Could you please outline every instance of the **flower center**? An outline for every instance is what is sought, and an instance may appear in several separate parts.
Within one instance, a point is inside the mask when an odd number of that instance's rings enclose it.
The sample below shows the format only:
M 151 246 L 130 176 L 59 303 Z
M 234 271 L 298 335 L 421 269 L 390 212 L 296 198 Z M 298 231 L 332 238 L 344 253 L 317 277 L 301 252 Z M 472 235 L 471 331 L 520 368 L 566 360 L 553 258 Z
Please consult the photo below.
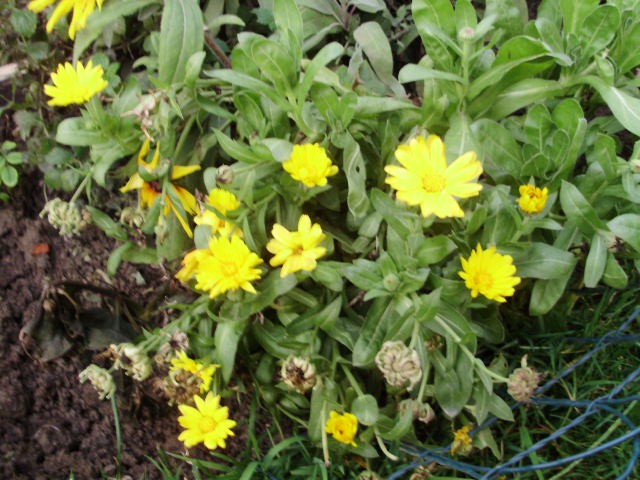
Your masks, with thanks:
M 493 284 L 493 278 L 491 274 L 486 272 L 479 272 L 474 275 L 474 281 L 479 291 L 487 291 L 492 288 Z
M 162 189 L 160 185 L 160 182 L 156 180 L 148 182 L 149 187 L 155 192 L 157 193 L 161 193 L 162 191 Z
M 237 275 L 238 271 L 238 266 L 233 262 L 222 262 L 221 269 L 225 276 L 227 277 L 231 277 Z
M 217 424 L 216 420 L 212 417 L 207 416 L 203 416 L 200 422 L 200 430 L 205 433 L 211 432 L 215 430 L 217 426 Z
M 446 179 L 443 175 L 435 173 L 430 175 L 425 176 L 422 180 L 424 190 L 430 193 L 439 193 L 445 190 L 446 184 Z

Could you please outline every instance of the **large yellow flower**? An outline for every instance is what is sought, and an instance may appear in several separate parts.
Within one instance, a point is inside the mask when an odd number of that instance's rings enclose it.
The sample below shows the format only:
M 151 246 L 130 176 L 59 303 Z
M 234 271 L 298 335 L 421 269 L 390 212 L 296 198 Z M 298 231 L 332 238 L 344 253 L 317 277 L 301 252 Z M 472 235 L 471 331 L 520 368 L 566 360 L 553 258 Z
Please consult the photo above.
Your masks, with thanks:
M 518 201 L 520 207 L 525 213 L 533 215 L 543 211 L 546 205 L 548 198 L 548 190 L 546 186 L 542 189 L 530 184 L 522 185 L 519 188 L 520 197 Z
M 335 411 L 331 411 L 329 420 L 326 422 L 325 429 L 326 433 L 331 434 L 337 441 L 354 446 L 357 446 L 354 440 L 357 434 L 358 428 L 358 420 L 356 416 L 350 413 L 339 414 Z
M 485 250 L 478 244 L 468 259 L 461 258 L 463 271 L 459 271 L 459 276 L 465 280 L 465 284 L 471 291 L 471 295 L 474 299 L 480 294 L 491 300 L 497 301 L 502 303 L 506 301 L 505 297 L 513 295 L 515 286 L 521 282 L 521 278 L 515 276 L 516 268 L 513 264 L 513 258 L 509 255 L 504 255 L 497 252 L 495 245 Z
M 214 298 L 230 290 L 236 290 L 240 288 L 251 293 L 257 293 L 251 282 L 261 278 L 261 271 L 255 267 L 263 262 L 261 258 L 251 251 L 240 237 L 234 235 L 230 237 L 224 236 L 210 238 L 209 248 L 196 250 L 186 255 L 183 261 L 183 268 L 175 275 L 179 280 L 186 281 L 195 276 L 196 281 L 196 288 L 209 292 L 210 298 Z
M 338 174 L 338 167 L 333 165 L 324 148 L 316 143 L 312 144 L 294 145 L 292 152 L 291 157 L 282 164 L 284 169 L 296 180 L 302 182 L 306 187 L 323 186 L 327 185 L 327 177 Z
M 51 32 L 57 23 L 70 12 L 73 10 L 73 14 L 68 33 L 70 38 L 74 39 L 77 31 L 79 31 L 86 27 L 87 19 L 96 8 L 100 9 L 104 0 L 60 0 L 46 26 L 47 32 Z M 28 5 L 28 9 L 38 13 L 56 2 L 56 0 L 32 0 Z
M 182 414 L 178 419 L 180 425 L 186 429 L 179 435 L 179 440 L 183 441 L 187 448 L 194 446 L 200 443 L 204 443 L 205 447 L 213 450 L 219 447 L 226 448 L 226 438 L 235 435 L 231 429 L 236 426 L 237 422 L 229 418 L 229 414 L 228 407 L 220 407 L 220 396 L 215 396 L 210 391 L 204 399 L 197 395 L 193 397 L 196 407 L 183 404 L 178 406 L 179 409 Z
M 205 208 L 194 220 L 197 225 L 206 225 L 210 226 L 212 234 L 216 234 L 228 236 L 231 235 L 238 235 L 242 237 L 242 231 L 235 225 L 231 222 L 219 217 L 215 212 L 205 207 Z M 217 188 L 210 191 L 206 201 L 206 206 L 210 206 L 223 215 L 227 215 L 227 213 L 238 209 L 241 205 L 235 194 L 226 190 Z
M 299 270 L 312 271 L 317 267 L 317 259 L 326 254 L 326 248 L 319 246 L 325 237 L 319 224 L 312 224 L 309 215 L 301 215 L 298 224 L 298 230 L 291 232 L 279 224 L 275 224 L 272 229 L 273 239 L 269 241 L 266 247 L 269 252 L 275 255 L 270 261 L 271 266 L 283 265 L 280 276 L 284 277 Z
M 52 97 L 47 103 L 52 106 L 67 106 L 71 104 L 83 104 L 96 94 L 103 90 L 108 86 L 108 82 L 104 78 L 104 72 L 101 65 L 94 66 L 90 59 L 85 68 L 80 61 L 78 62 L 75 69 L 68 61 L 64 64 L 59 64 L 56 72 L 51 73 L 51 78 L 54 85 L 44 85 L 45 94 Z
M 220 365 L 214 364 L 205 364 L 191 358 L 183 351 L 179 351 L 177 356 L 171 360 L 171 364 L 170 371 L 174 371 L 183 370 L 197 377 L 200 382 L 200 393 L 205 393 L 210 389 L 214 375 Z
M 400 145 L 395 152 L 396 157 L 402 166 L 390 165 L 384 168 L 390 176 L 384 181 L 397 191 L 397 198 L 412 206 L 419 205 L 424 217 L 434 214 L 439 218 L 462 217 L 464 213 L 455 198 L 466 198 L 478 195 L 482 188 L 481 184 L 472 182 L 482 173 L 482 166 L 473 151 L 465 153 L 451 164 L 447 165 L 444 142 L 436 135 L 431 135 L 426 139 L 421 136 L 416 137 L 407 145 Z
M 143 208 L 151 208 L 158 199 L 162 197 L 162 187 L 160 181 L 145 181 L 137 171 L 130 178 L 127 183 L 119 191 L 126 192 L 133 190 L 140 190 L 140 203 Z M 157 145 L 151 162 L 147 164 L 146 159 L 150 151 L 150 142 L 147 138 L 144 143 L 138 156 L 137 165 L 152 174 L 159 165 L 160 157 L 160 144 Z M 170 183 L 170 188 L 174 189 L 176 195 L 179 199 L 181 205 L 185 212 L 194 215 L 197 211 L 197 203 L 194 195 L 182 187 Z M 180 210 L 175 206 L 168 195 L 165 195 L 163 214 L 166 218 L 172 210 L 185 231 L 190 238 L 194 236 L 186 218 L 182 214 Z M 200 170 L 200 166 L 196 165 L 190 166 L 173 166 L 171 172 L 171 180 L 176 180 L 194 172 Z

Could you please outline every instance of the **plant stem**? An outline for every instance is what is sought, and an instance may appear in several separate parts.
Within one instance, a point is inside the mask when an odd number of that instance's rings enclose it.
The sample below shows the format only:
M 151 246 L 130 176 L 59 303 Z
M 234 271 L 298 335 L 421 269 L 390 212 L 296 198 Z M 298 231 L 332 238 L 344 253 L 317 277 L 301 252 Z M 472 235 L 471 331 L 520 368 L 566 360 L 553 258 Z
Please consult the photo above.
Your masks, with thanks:
M 115 427 L 117 448 L 116 465 L 116 478 L 121 478 L 122 456 L 123 449 L 122 442 L 121 429 L 120 425 L 119 416 L 119 410 L 117 404 L 117 400 L 115 395 L 111 395 L 111 402 L 114 415 L 114 421 Z

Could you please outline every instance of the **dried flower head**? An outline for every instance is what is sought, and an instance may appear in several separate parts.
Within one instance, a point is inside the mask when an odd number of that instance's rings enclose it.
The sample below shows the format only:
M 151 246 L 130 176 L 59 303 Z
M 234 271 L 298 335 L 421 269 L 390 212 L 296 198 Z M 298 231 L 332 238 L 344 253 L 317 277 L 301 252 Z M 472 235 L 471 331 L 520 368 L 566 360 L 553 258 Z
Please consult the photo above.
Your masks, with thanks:
M 199 389 L 200 393 L 206 393 L 211 387 L 213 377 L 220 365 L 214 364 L 208 364 L 199 360 L 195 360 L 191 358 L 183 351 L 179 351 L 176 357 L 171 360 L 170 373 L 184 371 L 196 377 L 199 381 Z
M 307 359 L 290 355 L 283 363 L 280 371 L 283 382 L 288 386 L 302 394 L 313 388 L 316 382 L 316 371 L 314 365 Z
M 394 387 L 405 388 L 410 392 L 419 381 L 422 375 L 422 371 L 419 357 L 416 351 L 408 347 L 402 341 L 388 341 L 383 344 L 381 349 L 377 354 L 375 358 L 375 362 L 378 368 L 383 374 L 388 384 Z
M 521 367 L 514 370 L 509 377 L 507 382 L 508 392 L 515 400 L 520 402 L 529 403 L 535 391 L 538 387 L 544 375 L 532 368 L 527 366 L 527 355 L 524 355 L 521 360 Z
M 152 363 L 144 350 L 137 345 L 130 343 L 123 343 L 116 345 L 111 345 L 110 350 L 114 358 L 114 368 L 123 370 L 126 374 L 139 381 L 143 381 L 149 377 L 153 371 Z
M 418 420 L 423 423 L 427 424 L 435 419 L 435 412 L 431 406 L 427 403 L 422 403 L 416 400 L 412 399 L 405 399 L 399 402 L 398 407 L 399 412 L 403 412 L 408 410 L 412 412 L 413 418 Z
M 470 429 L 471 431 L 471 426 L 467 425 L 462 427 L 454 432 L 454 439 L 451 446 L 451 456 L 459 455 L 463 456 L 467 455 L 471 452 L 472 448 L 472 440 L 469 434 Z
M 88 380 L 97 391 L 101 399 L 110 398 L 116 393 L 116 386 L 113 377 L 109 371 L 94 364 L 91 364 L 81 372 L 80 371 L 79 378 L 80 382 L 83 383 Z
M 59 231 L 60 235 L 69 237 L 78 234 L 91 223 L 91 214 L 85 209 L 80 209 L 75 202 L 66 202 L 59 198 L 54 198 L 46 203 L 40 214 L 40 218 L 46 215 L 50 224 Z
M 178 419 L 179 423 L 185 430 L 179 435 L 179 440 L 183 441 L 186 447 L 189 448 L 203 442 L 206 448 L 213 450 L 219 447 L 226 448 L 226 439 L 230 436 L 234 436 L 232 429 L 236 426 L 236 422 L 229 418 L 229 412 L 228 407 L 220 407 L 220 396 L 215 396 L 210 391 L 204 399 L 196 394 L 193 398 L 195 408 L 189 405 L 182 404 L 177 406 L 182 414 Z
M 325 429 L 326 433 L 331 434 L 337 441 L 354 446 L 357 446 L 354 440 L 357 434 L 358 428 L 358 420 L 356 416 L 347 412 L 343 414 L 340 414 L 335 411 L 331 411 L 329 420 L 325 423 Z

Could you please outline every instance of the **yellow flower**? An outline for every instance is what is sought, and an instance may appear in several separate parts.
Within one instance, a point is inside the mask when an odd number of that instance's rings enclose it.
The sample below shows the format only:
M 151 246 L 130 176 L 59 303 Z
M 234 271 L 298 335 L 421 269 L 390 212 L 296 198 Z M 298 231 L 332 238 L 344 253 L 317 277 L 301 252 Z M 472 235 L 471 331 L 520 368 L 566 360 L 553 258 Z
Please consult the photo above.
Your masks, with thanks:
M 459 271 L 459 276 L 465 280 L 465 285 L 471 290 L 471 294 L 474 299 L 480 294 L 491 300 L 506 302 L 505 297 L 514 295 L 514 287 L 520 283 L 521 279 L 515 275 L 517 269 L 513 264 L 513 258 L 509 255 L 503 255 L 497 252 L 495 246 L 483 250 L 479 243 L 468 259 L 461 258 L 463 271 Z
M 260 279 L 261 271 L 255 267 L 263 262 L 261 258 L 251 251 L 239 236 L 223 236 L 211 238 L 208 248 L 193 251 L 186 255 L 183 261 L 183 267 L 175 276 L 182 281 L 188 281 L 192 276 L 196 278 L 196 288 L 209 292 L 210 298 L 214 298 L 230 290 L 242 289 L 255 294 L 256 292 L 251 282 Z
M 162 197 L 162 187 L 160 181 L 145 181 L 137 171 L 119 191 L 126 192 L 133 190 L 140 190 L 140 203 L 143 208 L 151 208 L 158 199 Z M 147 138 L 144 143 L 138 156 L 137 164 L 139 168 L 143 168 L 151 175 L 158 166 L 160 158 L 160 144 L 157 145 L 151 162 L 147 163 L 145 160 L 150 151 L 150 142 Z M 197 203 L 194 195 L 182 187 L 171 184 L 177 196 L 184 211 L 190 214 L 195 214 L 197 211 Z M 193 237 L 193 233 L 186 219 L 181 212 L 173 203 L 167 194 L 164 199 L 165 203 L 163 211 L 163 216 L 167 217 L 172 210 L 190 239 Z M 199 165 L 193 165 L 191 166 L 173 166 L 170 179 L 176 180 L 201 169 Z
M 295 145 L 290 158 L 283 163 L 283 168 L 296 180 L 302 182 L 306 187 L 323 186 L 327 185 L 327 177 L 338 174 L 338 167 L 333 165 L 324 148 L 318 144 L 311 144 Z
M 204 399 L 197 395 L 193 397 L 196 407 L 183 404 L 177 406 L 182 414 L 178 419 L 179 423 L 185 430 L 179 435 L 179 440 L 183 441 L 187 449 L 202 442 L 209 449 L 213 450 L 219 447 L 226 448 L 226 438 L 235 435 L 231 429 L 236 426 L 236 422 L 229 418 L 228 407 L 220 407 L 220 396 L 215 396 L 210 391 Z
M 96 94 L 103 90 L 108 86 L 108 82 L 103 78 L 104 72 L 101 65 L 93 66 L 92 61 L 90 59 L 85 68 L 80 61 L 78 62 L 75 69 L 68 61 L 64 64 L 59 64 L 57 71 L 50 75 L 54 85 L 44 85 L 45 94 L 52 97 L 47 103 L 52 106 L 67 106 L 71 104 L 83 104 Z
M 180 351 L 177 356 L 171 360 L 171 364 L 170 371 L 184 370 L 194 375 L 200 379 L 200 393 L 205 393 L 210 389 L 213 377 L 219 365 L 215 364 L 206 365 L 189 357 L 184 351 Z
M 472 440 L 469 434 L 470 429 L 471 431 L 471 426 L 464 426 L 454 432 L 454 440 L 451 447 L 451 455 L 466 455 L 471 452 L 472 446 Z
M 70 12 L 73 10 L 73 14 L 68 33 L 70 38 L 74 40 L 76 32 L 85 28 L 88 17 L 93 13 L 96 8 L 100 9 L 104 0 L 60 0 L 46 26 L 47 32 L 51 32 L 57 23 Z M 28 9 L 38 13 L 56 2 L 56 0 L 32 0 L 28 5 Z
M 424 217 L 434 214 L 439 218 L 462 217 L 464 213 L 455 198 L 467 198 L 478 195 L 482 188 L 481 184 L 471 182 L 483 172 L 481 163 L 477 160 L 476 153 L 472 151 L 462 155 L 451 164 L 447 165 L 444 142 L 436 135 L 431 135 L 426 139 L 422 136 L 415 137 L 408 145 L 401 145 L 396 149 L 395 156 L 402 166 L 392 165 L 386 166 L 385 170 L 390 176 L 384 181 L 397 191 L 397 198 L 412 206 L 419 205 Z
M 518 201 L 520 207 L 526 214 L 536 214 L 542 212 L 546 205 L 548 198 L 548 190 L 546 187 L 542 189 L 530 184 L 522 185 L 519 188 L 520 197 Z
M 284 277 L 299 270 L 312 271 L 318 266 L 316 260 L 326 254 L 326 248 L 318 246 L 325 237 L 318 223 L 312 225 L 309 215 L 301 215 L 298 224 L 298 231 L 291 232 L 279 224 L 275 224 L 272 229 L 273 239 L 269 241 L 266 247 L 269 252 L 275 255 L 270 261 L 271 266 L 283 265 L 280 276 Z
M 358 421 L 356 416 L 350 413 L 339 414 L 335 411 L 331 411 L 329 420 L 326 422 L 325 429 L 326 433 L 331 434 L 337 441 L 354 446 L 357 446 L 354 440 L 358 430 Z
M 242 231 L 235 225 L 231 222 L 219 217 L 215 212 L 206 207 L 200 214 L 196 216 L 194 220 L 197 225 L 207 225 L 211 227 L 211 233 L 225 236 L 234 235 L 238 235 L 242 238 Z M 235 194 L 227 190 L 216 188 L 209 192 L 207 199 L 206 205 L 216 209 L 220 214 L 224 215 L 239 208 L 241 205 Z

